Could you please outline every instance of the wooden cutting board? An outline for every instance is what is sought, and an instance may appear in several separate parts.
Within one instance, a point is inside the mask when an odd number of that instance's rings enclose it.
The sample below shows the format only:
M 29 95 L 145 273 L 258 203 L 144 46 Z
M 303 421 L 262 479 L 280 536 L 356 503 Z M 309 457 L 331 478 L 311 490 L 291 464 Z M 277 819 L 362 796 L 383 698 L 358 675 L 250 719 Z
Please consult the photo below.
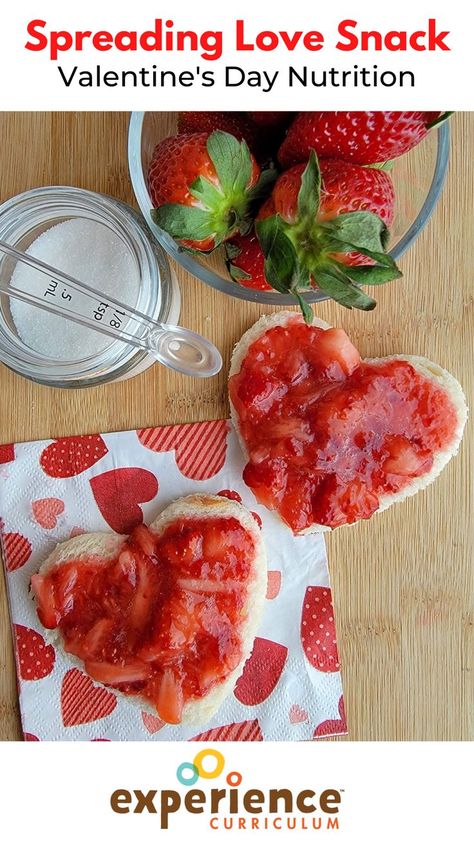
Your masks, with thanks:
M 460 454 L 430 489 L 368 522 L 327 537 L 350 737 L 356 740 L 466 740 L 474 738 L 474 584 L 472 506 L 472 438 L 469 426 Z M 342 324 L 365 356 L 399 353 L 426 355 L 452 371 L 462 381 L 471 404 L 473 392 L 474 158 L 474 113 L 457 114 L 452 121 L 452 156 L 446 188 L 430 223 L 407 255 L 400 261 L 405 279 L 377 290 L 378 307 L 371 314 L 343 311 L 330 301 L 318 306 L 318 315 L 332 324 Z M 156 365 L 136 379 L 100 388 L 78 391 L 51 390 L 26 381 L 0 366 L 0 443 L 216 418 L 228 416 L 225 372 L 232 348 L 244 330 L 269 308 L 236 300 L 214 291 L 177 269 L 183 297 L 181 323 L 204 333 L 222 349 L 226 365 L 220 376 L 209 381 L 191 380 Z M 133 204 L 126 154 L 127 113 L 8 113 L 0 113 L 0 144 L 1 200 L 32 187 L 50 184 L 68 184 L 111 194 Z M 10 629 L 3 577 L 0 572 L 0 740 L 21 739 Z M 413 152 L 411 166 L 416 168 L 417 154 Z

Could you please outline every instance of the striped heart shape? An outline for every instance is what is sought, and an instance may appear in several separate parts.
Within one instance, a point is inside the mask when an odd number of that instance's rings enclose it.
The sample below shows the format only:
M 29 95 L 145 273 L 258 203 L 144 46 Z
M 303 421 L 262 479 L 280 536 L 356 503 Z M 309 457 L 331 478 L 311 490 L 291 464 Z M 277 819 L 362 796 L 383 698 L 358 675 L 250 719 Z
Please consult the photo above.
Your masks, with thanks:
M 185 477 L 195 480 L 206 480 L 217 474 L 224 465 L 226 455 L 229 424 L 226 420 L 213 421 L 142 429 L 137 431 L 138 438 L 142 445 L 155 452 L 162 452 L 175 451 L 176 466 Z
M 263 741 L 263 736 L 258 719 L 252 720 L 220 726 L 199 734 L 191 739 L 191 741 Z
M 91 722 L 111 714 L 117 705 L 117 699 L 113 694 L 104 688 L 95 686 L 92 680 L 78 669 L 72 668 L 66 673 L 63 679 L 61 691 L 61 710 L 64 727 L 69 727 Z
M 25 565 L 30 558 L 32 551 L 32 546 L 29 540 L 19 533 L 7 533 L 1 533 L 1 542 L 5 566 L 8 572 L 14 572 Z

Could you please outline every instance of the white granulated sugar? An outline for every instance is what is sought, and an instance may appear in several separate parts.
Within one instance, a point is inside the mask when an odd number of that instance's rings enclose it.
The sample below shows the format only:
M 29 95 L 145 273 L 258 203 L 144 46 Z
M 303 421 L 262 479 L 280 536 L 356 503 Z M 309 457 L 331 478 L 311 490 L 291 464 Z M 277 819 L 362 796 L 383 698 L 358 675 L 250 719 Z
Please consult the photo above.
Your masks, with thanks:
M 136 306 L 139 287 L 139 272 L 134 260 L 127 247 L 120 237 L 103 224 L 85 219 L 73 218 L 52 227 L 40 235 L 27 249 L 28 254 L 97 289 L 99 301 L 101 293 L 114 297 L 125 304 Z M 114 340 L 93 330 L 49 312 L 44 311 L 19 300 L 11 299 L 10 304 L 11 314 L 21 340 L 36 352 L 65 361 L 79 360 L 102 352 Z M 11 278 L 11 286 L 43 296 L 50 282 L 45 274 L 18 262 Z M 67 305 L 77 311 L 91 311 L 91 302 L 87 305 L 84 298 L 76 293 L 72 303 Z M 59 301 L 61 289 L 59 284 L 56 293 Z

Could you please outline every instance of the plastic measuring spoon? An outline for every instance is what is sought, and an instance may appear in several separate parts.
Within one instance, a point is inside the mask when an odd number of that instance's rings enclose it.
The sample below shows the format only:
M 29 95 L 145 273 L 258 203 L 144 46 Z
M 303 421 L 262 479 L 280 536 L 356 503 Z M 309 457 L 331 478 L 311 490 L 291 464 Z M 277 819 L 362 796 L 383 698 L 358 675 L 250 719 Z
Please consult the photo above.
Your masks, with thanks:
M 222 358 L 217 348 L 208 340 L 193 331 L 180 326 L 162 323 L 108 295 L 104 296 L 97 290 L 40 260 L 36 259 L 0 240 L 0 251 L 48 276 L 51 282 L 46 291 L 40 294 L 15 288 L 6 281 L 0 281 L 0 292 L 62 317 L 146 351 L 162 364 L 186 375 L 198 377 L 210 377 L 218 373 L 222 367 Z

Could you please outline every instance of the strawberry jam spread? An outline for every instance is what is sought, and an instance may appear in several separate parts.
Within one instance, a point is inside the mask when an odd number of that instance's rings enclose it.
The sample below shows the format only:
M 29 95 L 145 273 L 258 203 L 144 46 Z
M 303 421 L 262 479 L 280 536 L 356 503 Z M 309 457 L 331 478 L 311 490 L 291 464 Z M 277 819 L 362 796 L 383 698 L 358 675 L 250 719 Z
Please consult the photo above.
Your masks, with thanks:
M 230 378 L 230 397 L 239 417 L 240 432 L 245 442 L 249 460 L 244 470 L 244 479 L 260 503 L 277 511 L 296 534 L 316 524 L 335 527 L 369 517 L 380 507 L 380 496 L 397 492 L 431 469 L 434 455 L 452 441 L 456 427 L 456 411 L 445 392 L 404 360 L 388 360 L 375 364 L 363 361 L 343 330 L 309 327 L 296 317 L 285 325 L 271 328 L 250 346 L 239 373 Z
M 159 537 L 142 525 L 137 527 L 112 560 L 105 561 L 97 556 L 83 557 L 56 565 L 43 575 L 32 576 L 32 587 L 36 598 L 39 618 L 46 628 L 59 628 L 65 651 L 81 659 L 92 679 L 151 702 L 162 721 L 179 724 L 185 702 L 199 699 L 228 677 L 242 658 L 241 625 L 244 619 L 248 584 L 255 553 L 254 538 L 232 517 L 182 518 L 170 524 Z

